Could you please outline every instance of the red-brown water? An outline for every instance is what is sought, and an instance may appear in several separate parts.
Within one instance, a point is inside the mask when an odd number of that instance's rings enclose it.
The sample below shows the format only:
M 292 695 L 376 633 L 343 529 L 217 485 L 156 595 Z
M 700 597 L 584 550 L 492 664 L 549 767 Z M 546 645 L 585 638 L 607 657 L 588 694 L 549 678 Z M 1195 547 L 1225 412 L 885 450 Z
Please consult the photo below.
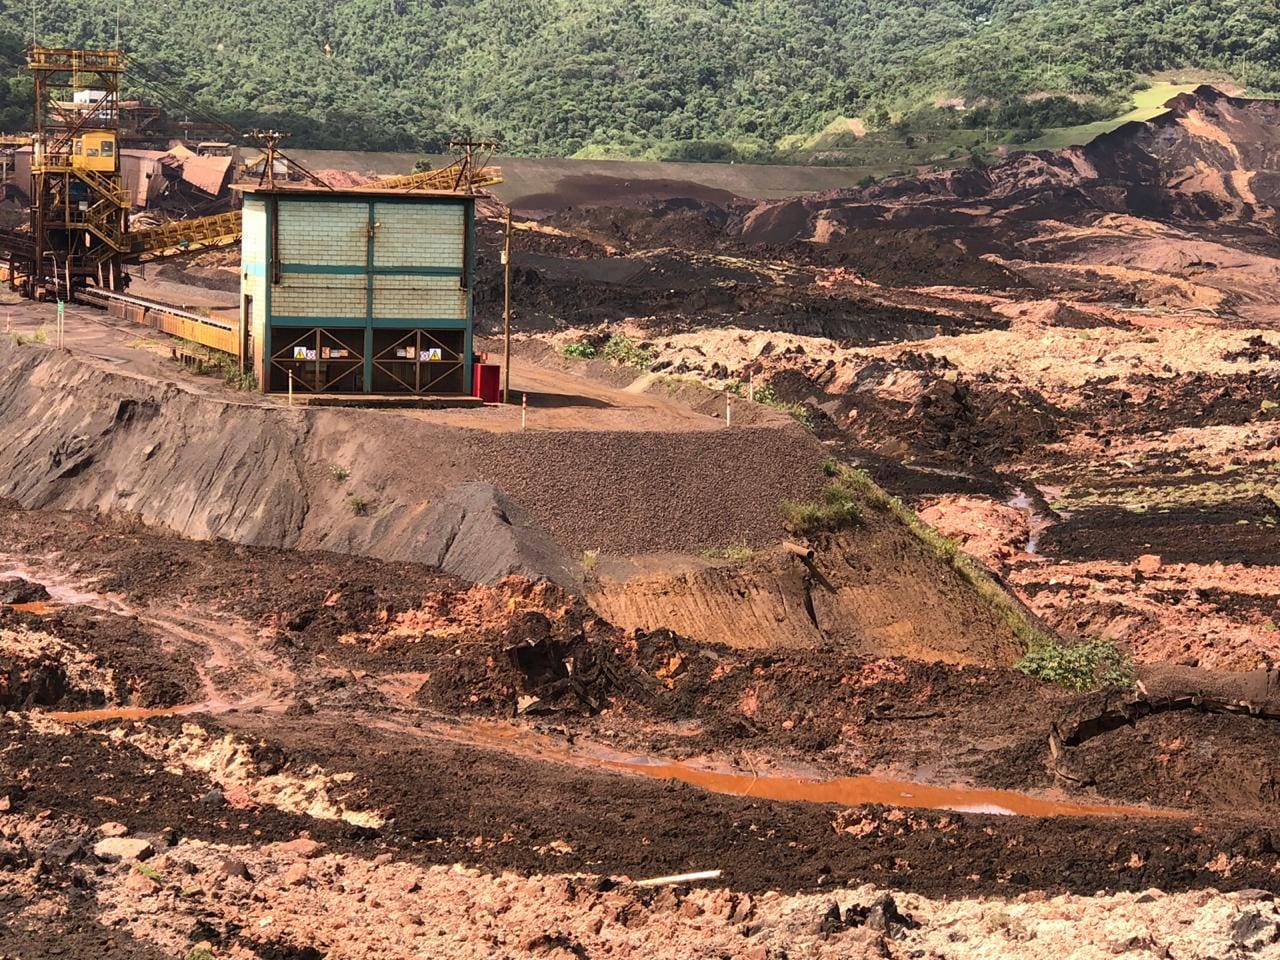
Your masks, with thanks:
M 610 769 L 655 779 L 674 780 L 717 793 L 781 801 L 837 804 L 848 806 L 876 804 L 900 807 L 950 810 L 960 812 L 1045 817 L 1182 817 L 1181 811 L 1080 802 L 1002 790 L 921 783 L 874 776 L 859 776 L 822 780 L 775 774 L 758 775 L 662 759 L 620 754 L 605 748 L 581 748 L 507 724 L 477 723 L 445 735 L 533 759 Z

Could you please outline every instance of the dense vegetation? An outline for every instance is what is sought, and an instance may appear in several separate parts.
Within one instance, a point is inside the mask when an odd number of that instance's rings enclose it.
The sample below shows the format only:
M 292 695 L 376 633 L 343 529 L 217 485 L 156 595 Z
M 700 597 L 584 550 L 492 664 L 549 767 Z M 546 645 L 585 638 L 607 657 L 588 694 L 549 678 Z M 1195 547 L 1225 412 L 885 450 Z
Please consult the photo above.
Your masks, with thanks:
M 511 152 L 557 154 L 608 150 L 702 159 L 767 158 L 786 135 L 813 133 L 837 117 L 862 116 L 874 127 L 944 126 L 1025 130 L 1096 120 L 1120 111 L 1139 76 L 1186 66 L 1224 70 L 1256 89 L 1280 89 L 1280 25 L 1275 0 L 647 0 L 280 0 L 270 5 L 242 0 L 137 0 L 122 6 L 124 42 L 135 58 L 134 86 L 157 97 L 166 88 L 239 125 L 271 124 L 293 130 L 295 144 L 370 149 L 437 150 L 452 132 L 495 135 Z M 116 27 L 117 0 L 40 0 L 41 42 L 110 46 Z M 30 29 L 28 0 L 0 0 L 10 32 Z M 5 95 L 15 91 L 0 87 L 0 119 L 11 127 Z M 23 36 L 0 38 L 1 57 Z M 978 110 L 947 109 L 949 97 Z

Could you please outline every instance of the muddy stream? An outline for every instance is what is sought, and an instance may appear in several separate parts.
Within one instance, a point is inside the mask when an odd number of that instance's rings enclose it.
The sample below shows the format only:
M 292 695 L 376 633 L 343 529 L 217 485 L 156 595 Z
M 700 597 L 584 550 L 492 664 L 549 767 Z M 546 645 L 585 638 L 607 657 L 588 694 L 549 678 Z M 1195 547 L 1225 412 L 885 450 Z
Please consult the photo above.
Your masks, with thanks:
M 897 807 L 948 810 L 963 813 L 1039 817 L 1183 817 L 1183 811 L 1084 803 L 1003 790 L 926 783 L 868 775 L 821 780 L 790 773 L 744 773 L 713 762 L 695 763 L 621 752 L 602 745 L 567 741 L 505 722 L 425 720 L 411 702 L 416 684 L 394 682 L 384 687 L 399 703 L 400 710 L 420 717 L 405 723 L 385 717 L 364 717 L 363 722 L 393 734 L 433 739 L 506 753 L 526 760 L 564 764 L 687 784 L 710 792 L 775 801 L 833 804 L 850 807 L 873 804 Z M 257 709 L 277 714 L 292 702 L 298 679 L 289 665 L 254 642 L 251 629 L 222 620 L 198 619 L 184 612 L 181 621 L 153 610 L 145 614 L 129 609 L 123 602 L 42 578 L 52 601 L 13 606 L 42 616 L 66 604 L 80 604 L 125 615 L 135 615 L 176 642 L 206 653 L 199 671 L 207 696 L 199 702 L 155 709 L 130 706 L 42 713 L 48 719 L 76 725 L 113 721 L 143 721 L 159 717 L 203 714 L 214 715 Z M 35 579 L 25 568 L 12 568 L 4 573 Z
M 802 802 L 854 806 L 874 804 L 898 807 L 948 810 L 961 813 L 1040 817 L 1116 817 L 1179 818 L 1189 815 L 1179 811 L 1152 808 L 1079 803 L 1068 800 L 1038 797 L 1014 791 L 931 784 L 867 775 L 820 780 L 780 773 L 745 773 L 714 764 L 697 764 L 619 752 L 598 744 L 571 743 L 505 722 L 474 722 L 462 725 L 444 724 L 430 728 L 430 734 L 450 741 L 510 753 L 525 759 L 607 770 L 661 780 L 673 780 L 711 792 L 783 802 Z

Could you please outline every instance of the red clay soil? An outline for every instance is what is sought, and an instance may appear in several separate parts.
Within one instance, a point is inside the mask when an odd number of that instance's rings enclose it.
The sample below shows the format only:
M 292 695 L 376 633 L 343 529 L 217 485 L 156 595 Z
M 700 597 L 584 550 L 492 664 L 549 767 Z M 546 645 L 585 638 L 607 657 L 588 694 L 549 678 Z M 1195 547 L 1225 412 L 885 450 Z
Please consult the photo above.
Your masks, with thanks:
M 1273 723 L 1245 716 L 1164 713 L 1068 748 L 1051 773 L 1048 724 L 1089 702 L 1013 671 L 861 657 L 837 648 L 749 653 L 664 632 L 624 634 L 556 586 L 519 580 L 478 587 L 415 565 L 178 539 L 141 526 L 76 515 L 6 509 L 0 551 L 25 563 L 33 576 L 77 588 L 86 604 L 125 604 L 150 621 L 190 623 L 162 649 L 180 678 L 199 665 L 213 689 L 203 713 L 72 725 L 53 722 L 28 703 L 0 717 L 8 748 L 0 753 L 0 918 L 0 951 L 21 955 L 56 940 L 63 957 L 154 956 L 148 924 L 180 923 L 179 942 L 258 958 L 323 955 L 306 934 L 241 923 L 243 905 L 293 889 L 324 889 L 341 912 L 356 902 L 342 877 L 357 864 L 472 865 L 493 872 L 578 874 L 569 901 L 608 893 L 622 879 L 717 868 L 731 905 L 780 891 L 823 891 L 866 882 L 943 898 L 1072 892 L 1265 888 L 1280 863 Z M 590 758 L 621 753 L 732 767 L 746 779 L 776 771 L 815 779 L 871 771 L 940 784 L 975 783 L 1096 804 L 1152 802 L 1190 815 L 1048 818 L 772 800 L 718 793 L 593 765 Z M 101 624 L 106 658 L 129 619 L 68 605 L 36 624 L 89 650 Z M 94 847 L 117 820 L 154 850 L 144 869 L 101 863 Z M 301 844 L 339 860 L 337 867 L 284 868 L 274 844 Z M 634 910 L 695 912 L 681 892 L 636 892 Z M 107 905 L 160 903 L 173 885 L 173 904 L 145 914 Z M 485 738 L 481 721 L 506 720 L 503 736 Z M 125 916 L 138 940 L 123 939 L 110 920 Z M 57 904 L 56 917 L 38 923 L 39 903 Z M 361 885 L 362 909 L 386 911 Z M 742 937 L 758 934 L 744 906 Z M 273 698 L 247 701 L 268 680 Z M 27 622 L 24 614 L 5 614 L 0 625 Z

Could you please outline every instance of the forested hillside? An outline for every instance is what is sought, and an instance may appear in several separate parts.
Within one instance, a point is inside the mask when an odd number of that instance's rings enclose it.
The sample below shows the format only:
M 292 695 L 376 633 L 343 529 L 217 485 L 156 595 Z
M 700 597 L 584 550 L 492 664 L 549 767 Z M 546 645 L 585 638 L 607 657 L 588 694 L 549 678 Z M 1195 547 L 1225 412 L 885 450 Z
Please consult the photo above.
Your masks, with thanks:
M 137 0 L 120 6 L 124 45 L 133 55 L 135 88 L 156 97 L 166 88 L 239 125 L 269 123 L 292 130 L 297 146 L 432 150 L 457 131 L 497 136 L 511 153 L 556 154 L 605 150 L 707 159 L 768 158 L 784 136 L 816 132 L 836 116 L 863 116 L 871 127 L 920 123 L 1024 130 L 1086 122 L 1122 112 L 1137 78 L 1160 69 L 1188 67 L 1220 69 L 1256 89 L 1280 89 L 1280 18 L 1272 0 L 675 0 L 280 0 Z M 116 31 L 117 0 L 41 0 L 38 7 L 40 42 L 110 46 Z M 31 33 L 28 0 L 0 0 L 10 37 L 0 41 L 0 54 Z M 930 105 L 951 99 L 981 110 L 937 110 Z

